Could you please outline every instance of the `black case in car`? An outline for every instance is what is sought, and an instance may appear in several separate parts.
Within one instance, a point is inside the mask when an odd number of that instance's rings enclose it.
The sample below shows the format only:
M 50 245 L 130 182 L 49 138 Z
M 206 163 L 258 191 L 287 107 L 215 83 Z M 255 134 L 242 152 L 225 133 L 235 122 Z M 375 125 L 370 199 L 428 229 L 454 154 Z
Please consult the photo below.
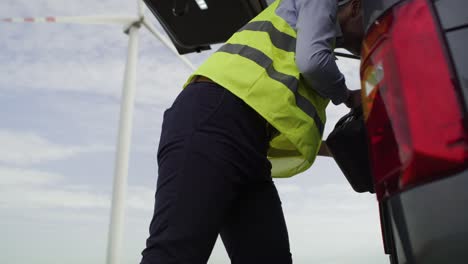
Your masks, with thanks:
M 366 129 L 361 107 L 353 110 L 338 121 L 334 129 L 327 138 L 326 143 L 336 162 L 352 187 L 357 192 L 369 192 L 374 193 L 373 182 L 370 167 Z

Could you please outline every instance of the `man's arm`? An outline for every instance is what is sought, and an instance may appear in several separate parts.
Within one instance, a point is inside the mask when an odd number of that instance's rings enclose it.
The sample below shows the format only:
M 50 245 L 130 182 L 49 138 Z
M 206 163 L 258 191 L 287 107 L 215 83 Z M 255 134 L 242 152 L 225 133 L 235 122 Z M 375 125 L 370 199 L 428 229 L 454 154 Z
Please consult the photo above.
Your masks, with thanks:
M 307 84 L 319 93 L 323 97 L 331 99 L 334 104 L 340 104 L 347 101 L 350 93 L 345 83 L 345 79 L 343 75 L 339 70 L 336 64 L 332 45 L 337 35 L 336 24 L 337 0 L 296 0 L 297 16 L 297 25 L 296 63 L 304 78 Z

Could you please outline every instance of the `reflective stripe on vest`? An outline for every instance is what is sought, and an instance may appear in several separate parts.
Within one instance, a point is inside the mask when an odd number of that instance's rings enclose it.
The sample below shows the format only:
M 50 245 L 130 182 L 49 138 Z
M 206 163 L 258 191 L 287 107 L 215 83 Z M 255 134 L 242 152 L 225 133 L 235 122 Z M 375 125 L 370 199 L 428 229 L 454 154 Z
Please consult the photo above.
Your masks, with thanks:
M 278 48 L 284 50 L 288 52 L 295 52 L 296 44 L 296 38 L 282 32 L 276 29 L 271 21 L 254 21 L 249 23 L 239 30 L 238 32 L 245 30 L 256 31 L 260 31 L 268 33 L 273 45 Z
M 224 52 L 232 54 L 237 54 L 245 58 L 249 59 L 253 61 L 265 69 L 269 77 L 282 83 L 287 87 L 294 93 L 296 100 L 296 105 L 303 111 L 312 118 L 313 118 L 318 128 L 321 135 L 323 134 L 324 126 L 323 122 L 320 119 L 314 106 L 314 105 L 301 95 L 298 91 L 299 81 L 296 77 L 281 73 L 275 70 L 273 66 L 273 61 L 267 55 L 260 51 L 254 48 L 245 45 L 235 44 L 231 44 L 227 43 L 218 50 L 218 52 Z M 283 39 L 275 39 L 281 43 L 285 43 Z

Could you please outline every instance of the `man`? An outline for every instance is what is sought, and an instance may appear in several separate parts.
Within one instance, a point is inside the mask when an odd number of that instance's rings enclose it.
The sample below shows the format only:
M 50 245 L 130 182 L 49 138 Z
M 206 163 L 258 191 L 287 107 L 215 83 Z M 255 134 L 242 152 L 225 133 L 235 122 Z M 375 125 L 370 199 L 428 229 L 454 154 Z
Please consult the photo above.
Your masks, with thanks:
M 159 173 L 154 214 L 150 227 L 150 234 L 141 264 L 185 263 L 190 264 L 206 263 L 219 233 L 233 264 L 255 263 L 282 264 L 292 263 L 286 226 L 279 197 L 271 177 L 290 177 L 305 170 L 311 166 L 319 150 L 325 121 L 325 109 L 330 99 L 335 104 L 346 103 L 350 108 L 360 103 L 359 93 L 348 90 L 344 77 L 337 68 L 333 52 L 337 40 L 354 53 L 359 54 L 363 34 L 360 0 L 281 0 L 274 3 L 236 33 L 193 74 L 171 108 L 165 112 L 158 154 Z

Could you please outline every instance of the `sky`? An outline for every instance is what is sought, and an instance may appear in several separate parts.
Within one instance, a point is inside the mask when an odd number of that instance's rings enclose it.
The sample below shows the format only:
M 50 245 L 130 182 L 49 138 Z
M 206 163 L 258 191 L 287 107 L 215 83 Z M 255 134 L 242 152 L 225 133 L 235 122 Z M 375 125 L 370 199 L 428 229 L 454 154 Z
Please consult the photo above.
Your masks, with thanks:
M 0 23 L 0 259 L 0 263 L 29 264 L 67 263 L 74 264 L 102 264 L 105 259 L 120 102 L 128 40 L 121 26 L 64 25 L 56 24 L 14 24 Z M 332 159 L 319 157 L 311 169 L 292 178 L 275 180 L 282 202 L 289 233 L 294 263 L 319 263 L 323 264 L 354 263 L 364 264 L 389 263 L 383 251 L 376 198 L 372 195 L 355 193 Z M 141 30 L 137 79 L 137 87 L 129 170 L 124 239 L 122 253 L 122 264 L 139 263 L 148 233 L 148 228 L 152 213 L 157 176 L 156 151 L 159 139 L 163 111 L 171 105 L 191 71 L 162 44 L 145 30 Z M 136 3 L 130 0 L 34 0 L 1 0 L 0 5 L 0 18 L 9 17 L 112 15 L 133 15 L 136 11 Z M 360 87 L 358 74 L 359 62 L 341 59 L 337 62 L 352 90 Z M 338 119 L 347 112 L 346 107 L 329 105 L 325 134 L 329 133 Z M 209 262 L 215 264 L 230 263 L 222 245 L 218 240 Z M 200 65 L 213 51 L 186 56 L 194 65 Z M 147 9 L 146 14 L 156 27 L 161 28 Z

